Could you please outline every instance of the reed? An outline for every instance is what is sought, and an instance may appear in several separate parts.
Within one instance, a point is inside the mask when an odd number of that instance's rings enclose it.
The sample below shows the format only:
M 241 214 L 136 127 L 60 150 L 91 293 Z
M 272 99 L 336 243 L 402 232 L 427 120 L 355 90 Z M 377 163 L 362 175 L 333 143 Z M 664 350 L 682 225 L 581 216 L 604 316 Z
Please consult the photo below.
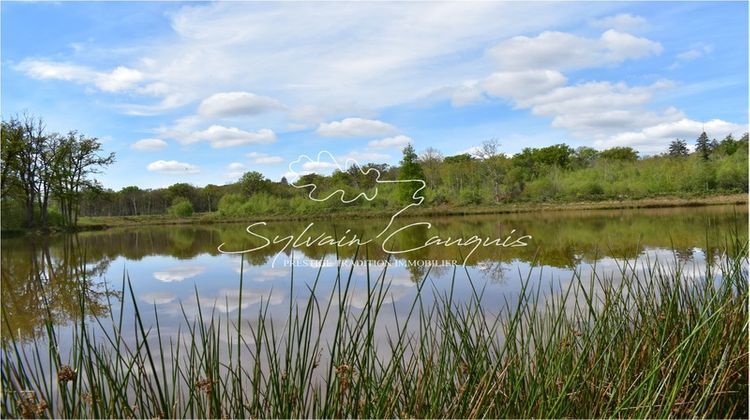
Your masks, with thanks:
M 61 354 L 58 345 L 63 331 L 47 321 L 45 337 L 21 345 L 5 327 L 2 354 L 2 417 L 221 418 L 361 417 L 366 418 L 673 417 L 748 418 L 748 295 L 747 244 L 735 240 L 721 260 L 700 272 L 691 272 L 678 263 L 649 262 L 639 267 L 624 262 L 615 274 L 574 275 L 568 282 L 541 282 L 536 275 L 523 278 L 520 293 L 501 302 L 486 302 L 482 289 L 472 285 L 472 298 L 457 301 L 452 288 L 430 291 L 429 272 L 419 284 L 407 314 L 398 313 L 388 297 L 387 270 L 367 270 L 367 295 L 363 309 L 351 307 L 353 268 L 339 268 L 332 290 L 322 290 L 319 271 L 313 283 L 298 284 L 292 272 L 289 288 L 310 293 L 305 302 L 290 299 L 287 316 L 277 320 L 269 315 L 269 303 L 263 301 L 248 320 L 242 310 L 222 316 L 215 311 L 189 316 L 183 307 L 183 322 L 176 336 L 163 333 L 155 307 L 152 323 L 136 301 L 128 276 L 123 275 L 122 299 L 114 303 L 109 316 L 88 324 L 83 316 L 72 328 L 70 354 Z M 131 306 L 135 322 L 123 319 L 127 304 Z M 383 326 L 385 313 L 396 320 Z M 80 299 L 80 311 L 86 314 L 85 299 Z M 453 283 L 461 267 L 454 267 Z

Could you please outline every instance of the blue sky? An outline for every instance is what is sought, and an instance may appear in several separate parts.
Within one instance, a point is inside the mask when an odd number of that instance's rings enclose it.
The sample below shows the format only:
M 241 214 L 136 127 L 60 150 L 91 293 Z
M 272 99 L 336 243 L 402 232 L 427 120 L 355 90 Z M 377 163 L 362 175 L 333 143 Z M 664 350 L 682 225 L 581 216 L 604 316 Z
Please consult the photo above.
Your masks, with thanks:
M 645 155 L 662 152 L 676 136 L 692 143 L 704 127 L 712 138 L 748 131 L 748 11 L 746 2 L 434 3 L 88 3 L 2 2 L 2 118 L 26 111 L 42 116 L 51 131 L 75 130 L 102 139 L 106 151 L 116 152 L 117 162 L 100 177 L 106 187 L 118 189 L 124 186 L 161 187 L 177 182 L 225 184 L 251 169 L 277 180 L 288 171 L 288 163 L 301 154 L 315 155 L 325 149 L 342 158 L 397 164 L 403 144 L 412 143 L 419 152 L 432 146 L 449 155 L 467 151 L 494 137 L 505 153 L 558 143 L 599 148 L 630 145 Z

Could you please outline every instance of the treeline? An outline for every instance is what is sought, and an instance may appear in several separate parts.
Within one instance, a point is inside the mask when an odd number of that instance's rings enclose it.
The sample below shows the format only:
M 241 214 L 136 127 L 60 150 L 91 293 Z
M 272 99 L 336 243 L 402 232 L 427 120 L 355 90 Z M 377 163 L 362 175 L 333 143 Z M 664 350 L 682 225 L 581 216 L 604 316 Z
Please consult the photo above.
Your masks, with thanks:
M 489 206 L 510 202 L 539 202 L 645 198 L 661 195 L 694 195 L 748 192 L 748 134 L 736 140 L 731 134 L 720 141 L 712 140 L 704 133 L 696 140 L 692 153 L 686 141 L 677 138 L 661 155 L 642 157 L 631 147 L 617 147 L 601 151 L 586 147 L 573 148 L 565 144 L 525 149 L 511 157 L 502 153 L 500 144 L 493 139 L 471 153 L 448 156 L 431 147 L 417 154 L 411 145 L 405 148 L 402 161 L 396 166 L 374 163 L 350 167 L 329 175 L 309 174 L 296 181 L 297 185 L 316 184 L 316 194 L 322 197 L 336 190 L 344 190 L 350 197 L 362 192 L 379 190 L 374 200 L 358 200 L 356 204 L 344 204 L 337 198 L 318 203 L 308 198 L 309 188 L 297 189 L 285 179 L 275 183 L 256 171 L 246 172 L 237 183 L 199 187 L 180 182 L 165 188 L 151 189 L 129 186 L 117 191 L 102 188 L 90 176 L 114 160 L 112 155 L 100 155 L 101 144 L 73 131 L 67 135 L 45 134 L 42 122 L 28 117 L 3 123 L 3 227 L 24 226 L 75 225 L 79 216 L 191 215 L 195 212 L 215 214 L 219 217 L 240 217 L 269 214 L 312 214 L 343 210 L 387 210 L 411 201 L 416 186 L 407 183 L 398 185 L 377 183 L 377 175 L 383 180 L 423 179 L 426 183 L 423 206 Z
M 162 189 L 142 189 L 133 186 L 117 191 L 99 192 L 89 200 L 82 211 L 90 215 L 172 214 L 184 216 L 197 212 L 218 212 L 219 217 L 239 217 L 269 214 L 313 214 L 354 208 L 369 210 L 396 208 L 410 201 L 415 185 L 403 184 L 396 188 L 376 182 L 377 174 L 384 180 L 421 178 L 426 182 L 424 206 L 491 206 L 503 202 L 574 201 L 584 200 L 633 199 L 664 195 L 682 195 L 748 192 L 748 134 L 736 139 L 730 135 L 720 141 L 709 141 L 705 133 L 696 141 L 694 152 L 690 152 L 685 140 L 676 139 L 662 155 L 640 158 L 638 152 L 628 147 L 617 147 L 601 151 L 586 147 L 574 148 L 561 144 L 540 148 L 527 148 L 512 157 L 502 154 L 498 141 L 488 141 L 472 154 L 444 156 L 436 149 L 430 148 L 417 155 L 411 145 L 404 150 L 404 157 L 398 166 L 371 163 L 334 172 L 330 175 L 309 174 L 296 181 L 297 185 L 316 184 L 316 195 L 323 197 L 336 190 L 345 190 L 350 198 L 360 192 L 372 192 L 378 187 L 377 197 L 370 201 L 360 200 L 355 204 L 344 204 L 336 197 L 321 203 L 308 199 L 309 188 L 296 189 L 285 179 L 274 183 L 255 171 L 245 173 L 238 182 L 222 186 L 210 185 L 201 188 L 181 183 Z
M 54 225 L 59 226 L 76 227 L 80 213 L 80 204 L 86 194 L 94 194 L 103 188 L 91 177 L 104 167 L 114 162 L 114 154 L 102 154 L 101 143 L 95 138 L 89 138 L 73 130 L 66 134 L 48 133 L 42 119 L 26 114 L 3 122 L 0 135 L 2 167 L 0 181 L 2 196 L 2 227 L 47 228 Z

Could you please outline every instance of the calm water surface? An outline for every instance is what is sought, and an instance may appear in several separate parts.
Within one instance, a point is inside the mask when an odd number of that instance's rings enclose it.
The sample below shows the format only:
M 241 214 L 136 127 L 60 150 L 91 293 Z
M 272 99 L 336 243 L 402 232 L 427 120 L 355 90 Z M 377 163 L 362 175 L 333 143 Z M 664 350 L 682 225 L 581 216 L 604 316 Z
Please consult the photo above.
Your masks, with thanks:
M 338 238 L 374 238 L 389 222 L 385 219 L 318 221 L 304 231 L 310 222 L 273 222 L 253 228 L 254 236 L 245 230 L 254 219 L 242 224 L 128 227 L 74 235 L 4 238 L 2 242 L 2 298 L 4 318 L 22 341 L 41 335 L 45 313 L 42 296 L 48 300 L 55 323 L 63 328 L 79 316 L 78 287 L 84 288 L 88 314 L 108 315 L 108 302 L 119 304 L 124 278 L 129 278 L 136 300 L 149 314 L 158 313 L 163 334 L 175 333 L 184 320 L 183 310 L 190 318 L 202 310 L 235 317 L 241 301 L 242 315 L 250 321 L 261 306 L 267 304 L 271 315 L 283 321 L 291 300 L 305 301 L 316 277 L 321 296 L 329 296 L 337 275 L 353 278 L 348 304 L 352 312 L 364 307 L 368 290 L 384 280 L 391 284 L 386 301 L 399 313 L 407 311 L 420 281 L 430 282 L 423 292 L 428 299 L 452 286 L 455 300 L 467 299 L 474 290 L 484 290 L 484 300 L 490 308 L 517 293 L 522 280 L 530 276 L 536 284 L 565 285 L 577 271 L 585 276 L 595 270 L 599 275 L 617 277 L 625 260 L 639 268 L 658 261 L 668 265 L 681 264 L 701 276 L 707 262 L 719 256 L 732 231 L 747 242 L 747 206 L 718 206 L 695 208 L 569 212 L 407 219 L 397 222 L 388 232 L 404 228 L 385 245 L 388 250 L 416 250 L 388 256 L 379 238 L 365 246 L 312 245 L 285 249 L 284 241 L 242 255 L 220 253 L 217 248 L 239 250 L 258 248 L 277 237 L 323 238 L 327 235 Z M 527 246 L 480 246 L 460 265 L 474 246 L 423 246 L 431 237 L 468 239 L 475 236 L 509 244 L 524 236 Z M 242 297 L 239 289 L 241 268 L 244 274 Z M 432 225 L 403 226 L 424 220 Z M 458 261 L 458 267 L 445 262 Z M 293 270 L 294 288 L 290 287 Z

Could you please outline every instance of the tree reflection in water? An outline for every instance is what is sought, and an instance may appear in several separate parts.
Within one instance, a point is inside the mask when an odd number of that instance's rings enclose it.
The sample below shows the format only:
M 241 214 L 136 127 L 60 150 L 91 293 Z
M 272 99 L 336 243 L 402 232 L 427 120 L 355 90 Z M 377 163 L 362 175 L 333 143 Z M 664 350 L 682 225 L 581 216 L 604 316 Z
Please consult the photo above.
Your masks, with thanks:
M 62 235 L 52 237 L 46 236 L 32 236 L 20 241 L 13 241 L 13 246 L 4 246 L 2 250 L 2 306 L 3 328 L 21 340 L 29 339 L 41 333 L 49 310 L 49 319 L 56 325 L 64 325 L 80 317 L 82 302 L 88 315 L 102 316 L 108 308 L 108 299 L 121 299 L 120 292 L 106 289 L 103 275 L 109 267 L 111 259 L 107 257 L 87 260 L 86 254 L 77 235 Z M 80 301 L 83 296 L 84 302 Z

